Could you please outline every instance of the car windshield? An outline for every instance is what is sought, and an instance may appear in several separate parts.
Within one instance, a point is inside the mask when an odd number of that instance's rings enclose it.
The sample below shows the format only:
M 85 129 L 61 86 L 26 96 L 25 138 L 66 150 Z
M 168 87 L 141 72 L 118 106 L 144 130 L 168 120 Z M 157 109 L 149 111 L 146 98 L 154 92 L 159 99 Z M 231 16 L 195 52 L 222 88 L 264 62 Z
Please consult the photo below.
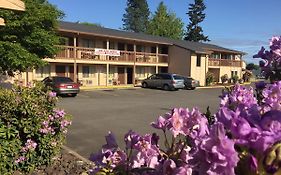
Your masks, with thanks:
M 173 78 L 176 80 L 183 80 L 183 77 L 182 76 L 174 75 L 173 74 Z
M 54 77 L 53 80 L 54 78 L 54 82 L 59 82 L 64 83 L 73 82 L 72 79 L 71 79 L 67 77 Z

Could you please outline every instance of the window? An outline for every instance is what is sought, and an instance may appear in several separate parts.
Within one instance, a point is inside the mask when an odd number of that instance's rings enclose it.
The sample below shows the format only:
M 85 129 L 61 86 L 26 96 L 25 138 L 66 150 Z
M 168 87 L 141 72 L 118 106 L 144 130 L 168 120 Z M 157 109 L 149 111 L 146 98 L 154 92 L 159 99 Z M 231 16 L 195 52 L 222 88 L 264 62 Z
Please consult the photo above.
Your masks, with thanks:
M 115 42 L 110 41 L 109 44 L 109 49 L 115 49 Z
M 49 66 L 41 67 L 35 70 L 36 78 L 44 78 L 50 76 L 50 66 L 48 65 Z
M 153 46 L 151 48 L 151 53 L 156 53 L 156 48 L 157 47 Z
M 103 49 L 107 49 L 107 41 L 103 41 Z
M 127 51 L 134 51 L 134 46 L 132 44 L 128 44 L 127 47 Z
M 94 48 L 94 41 L 87 39 L 81 39 L 81 46 L 83 47 L 90 48 Z
M 183 80 L 184 78 L 183 77 L 178 75 L 175 75 L 173 76 L 174 80 Z
M 167 46 L 163 46 L 159 48 L 160 50 L 160 54 L 168 54 L 168 47 Z
M 231 71 L 231 77 L 236 76 L 238 75 L 238 71 Z
M 197 67 L 201 67 L 201 55 L 199 54 L 198 53 L 196 61 L 196 65 Z
M 167 74 L 160 74 L 158 75 L 162 78 L 160 79 L 169 80 L 171 79 L 171 75 Z
M 90 71 L 89 66 L 83 66 L 83 78 L 89 78 L 89 75 Z
M 220 59 L 220 54 L 216 53 L 212 53 L 211 56 L 212 59 Z
M 136 47 L 136 51 L 139 52 L 143 52 L 144 51 L 144 47 L 141 45 L 137 45 Z
M 125 44 L 123 43 L 118 43 L 118 50 L 125 50 Z
M 145 77 L 145 67 L 137 67 L 137 73 L 139 77 Z

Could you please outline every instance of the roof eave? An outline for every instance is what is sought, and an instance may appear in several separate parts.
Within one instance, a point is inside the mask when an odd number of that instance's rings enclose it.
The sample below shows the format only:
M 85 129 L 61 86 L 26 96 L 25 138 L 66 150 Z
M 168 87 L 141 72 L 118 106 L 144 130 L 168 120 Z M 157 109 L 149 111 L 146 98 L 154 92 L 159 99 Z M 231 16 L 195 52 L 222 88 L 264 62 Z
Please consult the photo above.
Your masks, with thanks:
M 59 33 L 60 32 L 63 32 L 74 33 L 79 35 L 80 34 L 95 36 L 107 37 L 109 38 L 120 39 L 134 41 L 145 42 L 157 44 L 169 45 L 173 45 L 170 43 L 162 42 L 147 40 L 135 39 L 123 37 L 121 37 L 110 35 L 101 34 L 97 33 L 83 32 L 75 30 L 71 30 L 60 28 L 58 28 Z

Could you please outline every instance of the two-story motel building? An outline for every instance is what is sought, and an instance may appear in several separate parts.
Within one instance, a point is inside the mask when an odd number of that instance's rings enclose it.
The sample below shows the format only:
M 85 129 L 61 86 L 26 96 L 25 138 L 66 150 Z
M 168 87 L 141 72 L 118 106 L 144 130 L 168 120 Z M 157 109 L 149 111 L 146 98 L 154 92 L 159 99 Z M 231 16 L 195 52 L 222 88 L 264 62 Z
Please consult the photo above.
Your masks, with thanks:
M 128 32 L 111 29 L 68 22 L 61 22 L 57 33 L 66 38 L 66 42 L 59 46 L 60 50 L 54 58 L 48 58 L 44 59 L 50 64 L 42 68 L 35 70 L 31 70 L 21 76 L 22 81 L 27 82 L 34 80 L 41 80 L 48 76 L 65 76 L 70 77 L 74 80 L 83 82 L 83 86 L 99 86 L 122 85 L 136 85 L 153 73 L 165 73 L 163 72 L 175 73 L 191 77 L 200 81 L 201 86 L 205 85 L 206 72 L 213 72 L 218 83 L 222 75 L 226 74 L 230 77 L 235 74 L 241 77 L 242 73 L 243 62 L 241 59 L 244 53 L 210 44 L 173 40 L 167 38 L 138 33 Z

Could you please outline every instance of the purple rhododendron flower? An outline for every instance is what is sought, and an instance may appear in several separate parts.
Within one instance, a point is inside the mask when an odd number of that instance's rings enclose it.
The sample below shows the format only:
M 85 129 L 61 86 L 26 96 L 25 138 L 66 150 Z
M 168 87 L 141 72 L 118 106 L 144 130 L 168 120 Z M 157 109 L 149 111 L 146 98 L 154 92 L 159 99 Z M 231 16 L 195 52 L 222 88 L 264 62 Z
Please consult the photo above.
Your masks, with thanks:
M 169 120 L 171 125 L 170 129 L 174 137 L 177 137 L 179 134 L 186 135 L 184 131 L 184 129 L 187 129 L 185 128 L 184 127 L 184 116 L 180 115 L 180 114 L 178 109 L 174 109 L 172 114 L 170 120 Z
M 92 154 L 89 159 L 95 163 L 96 167 L 93 171 L 97 172 L 102 168 L 106 166 L 110 166 L 112 168 L 116 168 L 114 167 L 125 165 L 127 158 L 127 156 L 124 151 L 121 150 L 118 146 L 116 142 L 115 137 L 110 131 L 109 134 L 105 137 L 106 139 L 107 144 L 103 146 L 102 150 L 99 152 L 95 154 Z
M 231 109 L 235 111 L 237 108 L 241 110 L 241 111 L 250 109 L 251 108 L 257 105 L 257 101 L 255 97 L 254 96 L 253 87 L 247 88 L 238 84 L 236 84 L 233 89 L 230 93 L 225 93 L 221 98 L 221 102 L 220 106 L 223 107 L 225 107 Z
M 26 157 L 22 156 L 19 157 L 19 158 L 15 160 L 15 163 L 18 164 L 26 160 Z
M 107 139 L 106 140 L 106 144 L 101 147 L 104 149 L 111 149 L 118 148 L 118 145 L 116 141 L 115 135 L 111 132 L 109 131 L 108 135 L 104 137 Z
M 270 50 L 268 51 L 267 52 L 263 46 L 258 53 L 259 54 L 254 55 L 254 58 L 260 58 L 264 60 L 260 62 L 263 64 L 260 64 L 263 75 L 264 73 L 267 79 L 268 78 L 273 81 L 280 80 L 280 76 L 281 58 L 281 37 L 272 37 L 271 41 L 270 42 Z
M 137 153 L 134 157 L 133 155 L 133 160 L 134 164 L 133 167 L 139 167 L 143 165 L 148 165 L 153 166 L 150 168 L 154 168 L 158 163 L 158 156 L 160 155 L 160 151 L 157 145 L 152 144 L 152 135 L 148 134 L 144 135 L 146 136 L 141 136 L 138 141 L 133 147 L 137 152 Z
M 259 89 L 264 89 L 266 87 L 267 83 L 263 81 L 258 81 L 260 82 L 255 83 L 256 88 Z
M 57 93 L 56 95 L 56 92 L 49 92 L 48 96 L 51 97 L 56 97 Z
M 263 101 L 264 104 L 262 105 L 263 111 L 264 112 L 266 112 L 270 110 L 281 110 L 281 81 L 280 81 L 273 84 L 268 84 L 264 90 L 263 90 L 262 94 L 264 98 Z
M 54 116 L 55 118 L 59 118 L 64 117 L 65 113 L 66 114 L 64 110 L 56 109 L 53 110 L 55 114 Z
M 160 116 L 157 121 L 152 123 L 152 126 L 157 129 L 161 129 L 165 131 L 167 129 L 169 129 L 174 137 L 177 137 L 178 135 L 182 135 L 186 136 L 187 135 L 193 138 L 205 136 L 203 135 L 208 134 L 208 120 L 203 115 L 197 108 L 193 108 L 191 112 L 189 109 L 179 108 L 174 108 L 171 112 L 166 114 L 165 118 Z
M 125 133 L 124 140 L 126 144 L 126 149 L 130 149 L 134 148 L 134 147 L 138 141 L 139 141 L 141 137 L 138 133 L 134 132 L 131 130 L 126 134 Z
M 238 154 L 234 148 L 234 141 L 228 138 L 225 134 L 226 134 L 222 123 L 217 123 L 212 126 L 209 136 L 203 139 L 199 146 L 199 150 L 194 157 L 196 161 L 197 159 L 198 166 L 195 166 L 195 170 L 201 174 L 225 174 L 234 175 L 234 169 L 236 166 L 239 160 Z
M 167 128 L 168 121 L 163 117 L 162 116 L 158 117 L 158 118 L 156 122 L 152 122 L 151 125 L 153 127 L 157 129 L 161 129 L 165 131 Z

